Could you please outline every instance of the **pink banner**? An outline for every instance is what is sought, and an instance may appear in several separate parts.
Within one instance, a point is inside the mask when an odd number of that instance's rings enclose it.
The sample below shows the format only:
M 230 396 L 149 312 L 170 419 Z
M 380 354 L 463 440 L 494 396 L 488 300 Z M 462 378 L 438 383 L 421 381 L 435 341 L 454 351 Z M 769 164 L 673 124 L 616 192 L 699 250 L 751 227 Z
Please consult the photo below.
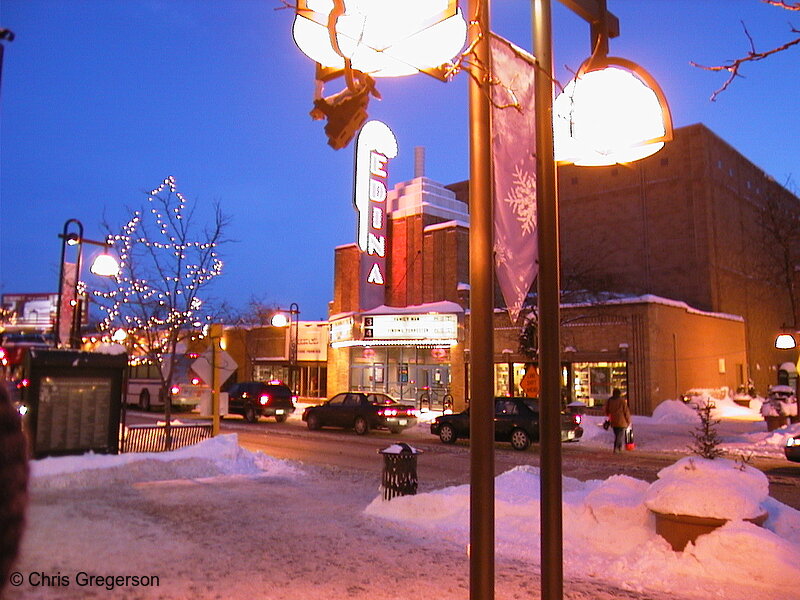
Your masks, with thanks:
M 61 296 L 60 321 L 57 325 L 58 337 L 56 341 L 60 341 L 67 344 L 70 342 L 70 337 L 74 316 L 76 296 L 75 295 L 75 288 L 77 273 L 76 265 L 73 263 L 65 262 L 63 266 L 63 279 L 61 283 Z
M 538 252 L 537 239 L 534 89 L 535 59 L 528 53 L 493 33 L 490 39 L 492 62 L 492 109 L 491 113 L 494 210 L 494 231 L 495 271 L 512 323 L 516 320 L 524 305 L 527 294 L 538 273 Z

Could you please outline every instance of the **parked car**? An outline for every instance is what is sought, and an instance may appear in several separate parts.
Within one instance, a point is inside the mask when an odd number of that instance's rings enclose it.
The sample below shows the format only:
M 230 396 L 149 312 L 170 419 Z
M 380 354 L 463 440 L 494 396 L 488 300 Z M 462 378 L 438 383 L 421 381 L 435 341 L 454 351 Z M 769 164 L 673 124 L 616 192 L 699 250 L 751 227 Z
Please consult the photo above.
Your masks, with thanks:
M 347 392 L 336 395 L 321 405 L 307 407 L 302 417 L 310 430 L 316 430 L 328 426 L 334 427 L 353 428 L 358 435 L 365 435 L 372 429 L 387 429 L 394 434 L 417 424 L 418 412 L 414 406 L 402 404 L 385 394 L 370 392 Z
M 784 448 L 786 458 L 790 461 L 795 462 L 800 462 L 800 435 L 789 437 Z
M 247 422 L 253 423 L 257 422 L 260 416 L 274 417 L 278 423 L 283 423 L 295 409 L 296 398 L 288 386 L 278 382 L 260 382 L 252 381 L 233 384 L 228 390 L 228 413 L 242 415 Z
M 538 398 L 520 397 L 495 397 L 495 414 L 494 423 L 496 440 L 510 442 L 513 448 L 521 451 L 527 449 L 531 443 L 539 441 L 539 411 Z M 460 413 L 440 416 L 431 422 L 430 430 L 433 435 L 438 435 L 443 443 L 451 444 L 462 438 L 470 438 L 469 409 Z M 581 416 L 575 413 L 561 413 L 561 441 L 576 441 L 582 437 Z

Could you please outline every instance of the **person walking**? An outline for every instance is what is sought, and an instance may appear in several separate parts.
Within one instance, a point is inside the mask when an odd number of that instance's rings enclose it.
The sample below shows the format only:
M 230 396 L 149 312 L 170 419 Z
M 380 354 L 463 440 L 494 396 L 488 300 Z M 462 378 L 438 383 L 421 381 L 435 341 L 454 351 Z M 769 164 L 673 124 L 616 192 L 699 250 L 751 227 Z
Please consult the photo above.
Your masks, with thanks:
M 613 452 L 621 452 L 625 439 L 625 433 L 631 424 L 631 417 L 627 399 L 622 396 L 620 389 L 614 387 L 611 397 L 606 401 L 605 408 L 605 414 L 609 421 L 614 433 L 614 439 Z

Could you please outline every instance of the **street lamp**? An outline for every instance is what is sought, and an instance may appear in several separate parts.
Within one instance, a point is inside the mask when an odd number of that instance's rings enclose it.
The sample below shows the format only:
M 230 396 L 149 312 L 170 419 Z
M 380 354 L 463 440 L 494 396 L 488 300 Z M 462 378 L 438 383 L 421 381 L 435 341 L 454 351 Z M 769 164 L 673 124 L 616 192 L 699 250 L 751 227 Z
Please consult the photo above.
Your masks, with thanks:
M 561 442 L 560 437 L 560 291 L 557 176 L 554 142 L 553 67 L 551 0 L 533 0 L 532 29 L 538 70 L 535 83 L 537 187 L 537 231 L 539 264 L 538 287 L 540 400 L 541 600 L 555 600 L 563 597 Z M 492 271 L 493 267 L 490 108 L 489 78 L 472 77 L 469 82 L 470 132 L 470 273 L 471 299 L 470 334 L 472 376 L 470 380 L 471 410 L 470 599 L 491 600 L 494 596 L 494 522 L 493 395 L 493 330 Z M 606 60 L 608 38 L 618 35 L 618 19 L 606 11 L 606 0 L 560 0 L 563 4 L 591 25 L 591 38 L 595 61 L 590 61 L 584 71 L 592 71 Z M 470 0 L 468 13 L 475 27 L 470 28 L 469 47 L 473 48 L 477 64 L 490 64 L 489 33 L 490 0 Z M 650 140 L 654 135 L 647 133 L 627 140 L 627 145 L 642 146 L 654 141 L 666 141 L 671 133 L 668 110 L 664 109 L 661 119 L 665 130 L 661 140 Z M 597 161 L 589 163 L 577 154 L 568 158 L 577 164 L 608 164 Z M 608 147 L 585 144 L 601 156 Z M 582 132 L 570 118 L 567 133 Z M 623 160 L 617 152 L 622 144 L 614 146 L 614 163 Z M 574 111 L 566 110 L 568 116 L 575 117 Z
M 494 263 L 490 107 L 492 76 L 469 78 L 470 172 L 469 199 L 470 355 L 470 599 L 490 600 L 494 599 L 494 375 L 493 279 Z M 554 123 L 551 0 L 533 0 L 532 22 L 537 70 L 535 93 L 537 188 L 538 287 L 540 398 L 542 600 L 551 600 L 563 597 L 562 514 L 560 415 L 560 298 L 558 213 Z M 606 10 L 606 0 L 560 0 L 566 6 L 590 24 L 593 54 L 564 100 L 563 118 L 557 125 L 566 138 L 563 160 L 579 164 L 610 164 L 640 159 L 658 150 L 671 137 L 671 122 L 660 90 L 649 83 L 641 68 L 628 61 L 606 57 L 608 38 L 618 35 L 618 20 Z M 295 40 L 303 51 L 318 62 L 318 79 L 326 80 L 324 69 L 357 70 L 375 77 L 408 74 L 392 71 L 395 65 L 377 66 L 361 60 L 360 51 L 371 58 L 391 57 L 391 42 L 376 43 L 367 33 L 368 7 L 392 4 L 351 0 L 298 0 Z M 584 108 L 583 89 L 609 77 L 616 77 L 612 92 L 624 81 L 633 83 L 635 107 L 649 93 L 641 91 L 641 84 L 652 89 L 660 108 L 645 110 L 645 116 L 660 115 L 660 124 L 609 145 L 604 133 L 591 127 L 599 119 L 610 120 L 608 113 L 599 115 Z M 468 0 L 468 46 L 474 65 L 490 65 L 490 0 Z M 314 53 L 298 33 L 298 28 L 314 25 L 321 44 Z M 394 7 L 396 19 L 400 5 L 411 15 L 426 3 L 410 0 Z M 629 101 L 629 95 L 603 102 L 605 110 L 618 109 L 622 100 Z M 349 15 L 359 25 L 348 32 L 343 29 Z M 324 16 L 310 16 L 316 5 Z M 427 50 L 422 44 L 414 51 L 421 53 Z M 613 132 L 622 125 L 614 121 Z M 430 6 L 442 3 L 428 0 Z M 434 51 L 435 60 L 443 58 Z
M 293 392 L 299 396 L 299 389 L 297 373 L 298 342 L 299 336 L 299 316 L 300 312 L 298 303 L 291 303 L 288 310 L 281 310 L 273 315 L 270 322 L 274 327 L 286 327 L 291 325 L 289 344 L 289 384 Z
M 791 333 L 781 333 L 776 337 L 775 344 L 775 349 L 792 349 L 796 347 L 796 341 L 794 337 Z
M 108 253 L 109 243 L 96 241 L 85 238 L 83 234 L 83 225 L 78 219 L 69 219 L 64 223 L 63 232 L 57 236 L 62 240 L 61 249 L 58 295 L 54 328 L 54 338 L 56 347 L 61 347 L 65 332 L 62 329 L 62 313 L 70 314 L 67 344 L 68 348 L 77 348 L 79 344 L 79 333 L 82 316 L 82 294 L 80 278 L 82 262 L 82 249 L 84 243 L 100 246 L 104 248 L 103 253 L 96 258 L 89 271 L 99 276 L 114 277 L 119 273 L 119 266 L 116 260 Z M 77 246 L 77 253 L 76 262 L 67 270 L 65 259 L 67 246 Z

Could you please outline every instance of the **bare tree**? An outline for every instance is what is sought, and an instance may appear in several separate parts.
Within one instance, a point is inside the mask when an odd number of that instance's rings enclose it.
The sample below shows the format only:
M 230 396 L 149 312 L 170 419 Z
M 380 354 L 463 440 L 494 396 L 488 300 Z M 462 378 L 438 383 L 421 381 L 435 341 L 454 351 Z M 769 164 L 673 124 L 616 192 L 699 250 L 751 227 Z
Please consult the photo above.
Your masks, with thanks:
M 223 233 L 227 222 L 218 204 L 214 205 L 213 218 L 208 226 L 198 226 L 197 204 L 191 206 L 183 195 L 177 191 L 174 177 L 170 176 L 148 194 L 145 207 L 135 211 L 119 233 L 107 236 L 119 256 L 120 272 L 105 289 L 95 291 L 94 295 L 104 315 L 100 328 L 110 332 L 124 330 L 129 349 L 159 367 L 167 424 L 166 433 L 168 448 L 170 441 L 171 402 L 169 394 L 175 373 L 179 345 L 202 335 L 213 317 L 210 306 L 205 304 L 202 294 L 214 278 L 221 274 L 222 263 L 218 255 L 218 246 L 224 242 Z
M 715 72 L 727 72 L 729 76 L 722 86 L 711 95 L 711 100 L 715 101 L 719 94 L 727 89 L 737 77 L 742 77 L 740 70 L 744 64 L 763 60 L 775 54 L 785 51 L 794 46 L 800 44 L 800 35 L 791 39 L 783 44 L 765 51 L 757 51 L 753 39 L 743 21 L 742 23 L 744 33 L 748 40 L 750 48 L 746 55 L 726 62 L 722 65 L 712 66 L 705 66 L 691 61 L 692 66 Z M 800 11 L 800 2 L 791 2 L 784 0 L 762 0 L 763 3 L 790 11 Z M 800 34 L 800 30 L 795 27 L 790 26 L 790 34 Z
M 757 224 L 763 233 L 763 252 L 758 253 L 758 262 L 755 271 L 765 283 L 785 291 L 790 304 L 792 317 L 791 327 L 797 326 L 798 308 L 800 308 L 800 299 L 796 272 L 800 261 L 800 209 L 794 196 L 789 194 L 781 195 L 773 191 L 767 193 L 764 204 L 760 206 L 756 215 Z

